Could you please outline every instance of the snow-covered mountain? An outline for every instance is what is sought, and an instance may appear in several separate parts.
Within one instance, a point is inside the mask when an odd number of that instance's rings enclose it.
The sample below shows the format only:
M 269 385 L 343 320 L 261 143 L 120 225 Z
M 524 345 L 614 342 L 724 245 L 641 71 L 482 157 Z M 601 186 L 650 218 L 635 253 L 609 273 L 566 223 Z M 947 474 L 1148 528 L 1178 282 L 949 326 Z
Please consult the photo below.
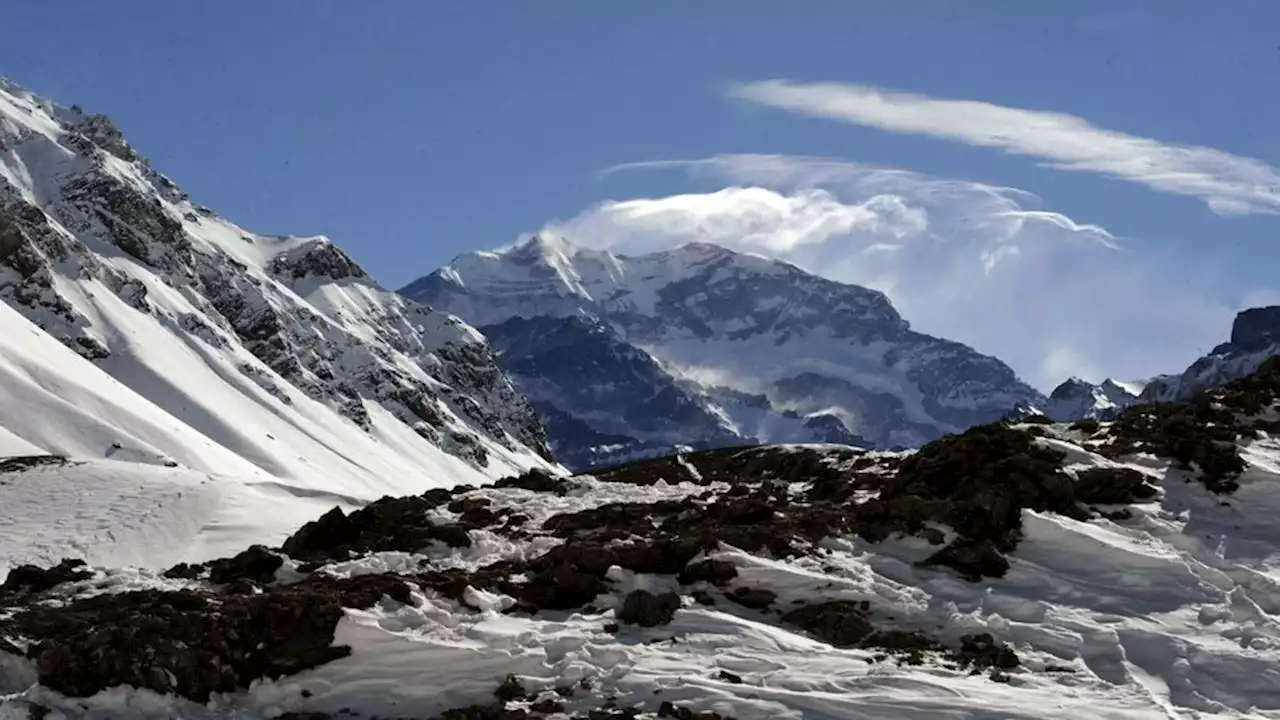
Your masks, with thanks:
M 50 103 L 8 82 L 0 82 L 0 455 L 41 451 L 87 460 L 141 460 L 259 485 L 272 484 L 298 496 L 315 494 L 362 499 L 500 477 L 535 466 L 552 468 L 544 432 L 531 408 L 498 368 L 492 350 L 481 334 L 452 315 L 432 310 L 382 288 L 326 238 L 269 236 L 246 231 L 193 201 L 130 146 L 108 118 Z
M 469 254 L 401 289 L 403 295 L 457 315 L 481 329 L 496 347 L 503 367 L 540 412 L 558 459 L 575 469 L 645 453 L 666 452 L 679 445 L 706 447 L 755 442 L 823 441 L 883 447 L 916 446 L 939 435 L 1000 418 L 1013 408 L 1043 405 L 1044 398 L 1003 363 L 958 343 L 914 332 L 881 292 L 826 280 L 779 261 L 699 243 L 649 255 L 627 256 L 573 246 L 560 238 L 541 233 L 504 250 Z
M 1043 412 L 1047 417 L 1063 421 L 1089 418 L 1096 419 L 1108 419 L 1124 408 L 1137 402 L 1139 397 L 1148 381 L 1137 381 L 1123 382 L 1107 379 L 1097 385 L 1076 377 L 1072 377 L 1062 383 L 1051 392 Z

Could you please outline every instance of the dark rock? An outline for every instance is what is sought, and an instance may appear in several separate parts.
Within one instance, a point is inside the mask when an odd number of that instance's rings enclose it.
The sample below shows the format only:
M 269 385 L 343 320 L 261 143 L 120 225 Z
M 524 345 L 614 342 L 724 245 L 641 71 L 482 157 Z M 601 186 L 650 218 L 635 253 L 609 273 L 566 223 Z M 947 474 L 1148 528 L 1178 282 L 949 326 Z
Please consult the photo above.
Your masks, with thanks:
M 652 627 L 669 624 L 681 606 L 680 597 L 674 593 L 663 593 L 657 596 L 645 590 L 637 590 L 628 594 L 617 614 L 617 618 L 621 621 L 645 627 Z
M 1074 490 L 1077 499 L 1084 503 L 1095 504 L 1128 504 L 1152 498 L 1158 494 L 1158 490 L 1147 482 L 1146 476 L 1134 469 L 1125 467 L 1115 468 L 1093 467 L 1078 472 Z
M 1257 415 L 1275 399 L 1280 389 L 1280 359 L 1271 358 L 1254 375 L 1229 383 L 1226 387 L 1210 392 L 1202 392 L 1183 402 L 1137 405 L 1127 408 L 1118 415 L 1109 432 L 1110 442 L 1098 449 L 1106 455 L 1117 457 L 1143 452 L 1174 459 L 1182 468 L 1199 470 L 1199 480 L 1212 492 L 1229 493 L 1238 488 L 1238 477 L 1246 467 L 1237 450 L 1236 442 L 1241 435 L 1253 436 L 1255 432 L 1251 425 L 1242 423 L 1238 415 Z
M 689 506 L 686 501 L 660 501 L 653 503 L 611 503 L 595 508 L 553 516 L 543 523 L 543 529 L 559 537 L 579 536 L 586 532 L 594 531 L 605 537 L 622 538 L 634 534 L 650 534 L 654 519 L 662 516 L 677 513 Z
M 707 606 L 715 606 L 717 601 L 708 593 L 702 590 L 696 590 L 691 594 L 694 601 L 700 605 Z
M 58 565 L 45 569 L 32 565 L 21 565 L 10 570 L 5 582 L 0 587 L 0 592 L 26 592 L 37 593 L 46 591 L 60 584 L 84 579 L 92 575 L 82 559 L 63 559 Z
M 1008 561 L 991 540 L 958 540 L 943 548 L 921 562 L 922 567 L 940 565 L 954 568 L 965 579 L 976 582 L 985 577 L 999 578 L 1004 576 L 1010 566 Z
M 696 713 L 684 707 L 676 705 L 668 701 L 664 701 L 660 705 L 658 712 L 658 718 L 673 718 L 676 720 L 735 720 L 730 716 L 722 716 L 717 713 L 706 711 Z
M 501 489 L 506 488 L 516 488 L 539 492 L 547 492 L 559 495 L 566 495 L 570 487 L 567 481 L 548 472 L 537 468 L 533 468 L 518 476 L 514 476 L 501 479 L 494 483 L 494 487 Z
M 15 456 L 0 458 L 0 474 L 15 473 L 40 467 L 66 465 L 69 461 L 67 457 L 58 455 L 37 455 L 33 456 Z
M 682 584 L 691 584 L 699 582 L 707 582 L 718 587 L 723 587 L 738 575 L 737 570 L 733 563 L 721 560 L 708 559 L 698 562 L 689 564 L 681 570 L 678 576 L 678 581 Z
M 744 682 L 741 676 L 724 670 L 720 670 L 717 676 L 720 679 L 733 684 L 741 684 Z
M 529 696 L 523 685 L 515 675 L 507 675 L 502 684 L 495 690 L 494 694 L 498 699 L 504 703 L 519 699 L 523 699 Z
M 920 530 L 919 535 L 932 545 L 942 545 L 945 541 L 945 533 L 941 530 L 935 527 L 925 527 Z
M 1097 433 L 1101 427 L 1098 420 L 1090 418 L 1075 421 L 1069 428 L 1081 432 L 1087 436 L 1091 436 Z
M 210 570 L 209 580 L 216 584 L 228 583 L 238 579 L 246 579 L 258 584 L 267 584 L 274 581 L 276 572 L 283 564 L 283 558 L 260 545 L 255 545 L 233 557 L 215 560 L 208 563 Z
M 880 541 L 895 533 L 924 535 L 932 542 L 940 539 L 930 526 L 934 524 L 950 525 L 961 537 L 923 563 L 927 565 L 941 564 L 961 569 L 964 577 L 975 580 L 985 576 L 1000 577 L 1009 567 L 1002 553 L 1014 550 L 1021 535 L 1022 509 L 1053 512 L 1084 521 L 1091 514 L 1075 495 L 1075 480 L 1062 469 L 1063 453 L 1037 444 L 1030 434 L 1001 423 L 977 427 L 930 443 L 901 461 L 894 476 L 886 482 L 879 496 L 856 507 L 855 531 L 870 542 Z
M 940 652 L 945 649 L 943 645 L 919 632 L 889 629 L 883 630 L 875 628 L 868 618 L 868 606 L 865 602 L 843 601 L 832 601 L 791 610 L 782 617 L 783 622 L 796 626 L 837 647 L 855 647 L 867 649 L 882 649 L 897 656 L 900 663 L 921 664 L 925 652 Z
M 728 598 L 739 604 L 749 608 L 760 610 L 766 609 L 771 606 L 776 599 L 776 593 L 766 589 L 739 587 L 727 594 Z
M 345 560 L 353 554 L 395 550 L 410 552 L 422 551 L 438 540 L 452 547 L 469 547 L 471 542 L 466 528 L 460 525 L 436 525 L 427 518 L 427 513 L 439 504 L 434 498 L 409 496 L 401 498 L 384 498 L 347 515 L 337 506 L 316 521 L 308 523 L 284 542 L 282 549 L 289 557 L 302 560 Z
M 1245 351 L 1255 351 L 1264 349 L 1280 341 L 1280 305 L 1247 309 L 1238 313 L 1233 323 L 1230 339 L 1231 344 Z
M 409 600 L 409 588 L 395 576 L 373 575 L 343 580 L 317 578 L 251 595 L 218 595 L 190 590 L 126 592 L 79 598 L 59 607 L 34 603 L 0 622 L 0 633 L 30 641 L 27 654 L 36 664 L 41 684 L 71 697 L 85 697 L 112 686 L 126 685 L 179 695 L 203 704 L 211 693 L 244 690 L 254 680 L 294 674 L 350 654 L 347 646 L 333 646 L 333 630 L 345 607 L 368 608 L 385 595 L 403 603 Z
M 531 712 L 543 714 L 554 714 L 564 712 L 564 704 L 551 698 L 547 698 L 532 703 L 529 708 Z
M 836 647 L 858 647 L 875 632 L 860 604 L 852 601 L 832 601 L 791 610 L 782 616 L 782 621 L 801 628 Z
M 460 514 L 471 511 L 487 508 L 491 505 L 491 501 L 487 498 L 481 497 L 460 497 L 448 503 L 446 507 L 449 511 Z
M 197 579 L 205 572 L 205 566 L 198 564 L 194 565 L 183 562 L 179 563 L 164 571 L 163 576 L 170 579 Z
M 972 667 L 980 669 L 991 668 L 1002 670 L 1009 670 L 1020 666 L 1020 660 L 1017 655 L 1007 644 L 998 643 L 988 632 L 962 636 L 960 650 L 953 654 L 953 659 L 960 663 L 962 668 Z

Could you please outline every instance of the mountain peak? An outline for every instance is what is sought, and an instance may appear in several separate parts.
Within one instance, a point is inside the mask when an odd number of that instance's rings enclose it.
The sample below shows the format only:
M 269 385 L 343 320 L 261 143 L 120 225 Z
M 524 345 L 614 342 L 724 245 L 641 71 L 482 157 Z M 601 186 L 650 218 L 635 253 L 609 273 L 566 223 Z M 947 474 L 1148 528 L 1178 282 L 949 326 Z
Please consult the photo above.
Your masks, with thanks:
M 582 248 L 542 233 L 502 251 L 469 254 L 400 290 L 407 296 L 455 314 L 482 329 L 497 346 L 500 361 L 547 422 L 559 457 L 600 457 L 592 448 L 565 447 L 579 441 L 626 448 L 672 447 L 675 441 L 718 443 L 856 438 L 884 447 L 916 445 L 943 432 L 998 418 L 1014 407 L 1040 404 L 1044 397 L 1020 381 L 1009 367 L 964 345 L 914 332 L 882 292 L 823 278 L 781 261 L 700 241 L 648 254 L 624 255 Z M 594 331 L 551 320 L 590 317 Z M 605 417 L 598 409 L 608 407 L 615 416 Z
M 579 248 L 560 236 L 548 231 L 540 231 L 517 242 L 504 251 L 498 253 L 516 257 L 562 257 L 571 258 L 576 254 Z

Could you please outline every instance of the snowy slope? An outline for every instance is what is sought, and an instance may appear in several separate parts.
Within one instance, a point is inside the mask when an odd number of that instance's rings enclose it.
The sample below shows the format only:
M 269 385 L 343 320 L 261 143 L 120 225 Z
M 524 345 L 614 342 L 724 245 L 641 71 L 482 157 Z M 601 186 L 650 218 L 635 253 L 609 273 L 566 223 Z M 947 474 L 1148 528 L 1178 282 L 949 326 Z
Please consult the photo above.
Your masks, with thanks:
M 279 485 L 299 494 L 326 493 L 363 500 L 465 482 L 483 482 L 534 466 L 550 467 L 544 432 L 529 406 L 501 372 L 484 337 L 461 321 L 383 290 L 326 238 L 265 236 L 244 230 L 192 201 L 131 148 L 107 118 L 53 105 L 7 82 L 0 82 L 0 435 L 0 455 L 52 452 L 84 460 L 134 460 L 175 464 L 194 472 Z
M 132 462 L 107 460 L 38 466 L 16 474 L 0 474 L 0 495 L 4 502 L 0 515 L 0 576 L 8 575 L 10 564 L 51 565 L 70 555 L 103 567 L 136 567 L 161 569 L 183 561 L 199 562 L 235 554 L 249 542 L 278 544 L 297 528 L 335 505 L 354 510 L 363 502 L 323 492 L 303 492 L 275 483 Z
M 962 718 L 1034 720 L 1280 718 L 1280 477 L 1280 440 L 1268 429 L 1236 445 L 1244 470 L 1218 495 L 1204 476 L 1150 452 L 1116 455 L 1115 443 L 1130 431 L 1105 424 L 1091 435 L 1063 426 L 1027 426 L 955 440 L 959 453 L 925 449 L 940 474 L 916 464 L 905 481 L 910 454 L 869 453 L 830 444 L 695 453 L 563 481 L 539 480 L 404 499 L 422 529 L 463 528 L 468 539 L 382 546 L 404 529 L 403 508 L 393 503 L 366 510 L 364 545 L 335 545 L 337 525 L 304 530 L 285 544 L 292 554 L 263 571 L 244 561 L 230 586 L 133 570 L 96 571 L 52 590 L 65 617 L 157 601 L 156 593 L 214 593 L 222 607 L 277 603 L 283 612 L 306 593 L 351 592 L 363 581 L 374 592 L 335 617 L 331 640 L 351 654 L 198 701 L 185 696 L 209 675 L 147 674 L 147 684 L 171 687 L 172 694 L 122 687 L 71 696 L 33 682 L 100 682 L 89 630 L 50 640 L 46 670 L 0 649 L 0 708 L 18 713 L 35 705 L 76 716 L 97 712 L 99 717 L 270 718 L 286 712 L 321 713 L 310 717 L 434 717 L 451 708 L 470 708 L 450 717 L 593 719 L 677 717 L 808 720 Z M 921 562 L 971 540 L 957 528 L 928 521 L 916 534 L 876 530 L 906 482 L 935 482 L 942 487 L 971 487 L 980 495 L 950 497 L 965 518 L 1001 519 L 985 492 L 1014 503 L 1019 534 L 1003 552 L 1008 567 L 964 579 L 971 560 L 927 567 Z M 998 449 L 1015 436 L 1052 461 L 1018 492 L 1000 476 L 979 479 L 992 461 L 1022 473 L 1036 464 L 1021 450 Z M 1276 428 L 1280 365 L 1266 389 L 1246 388 L 1230 404 L 1261 396 L 1269 409 L 1239 427 Z M 1082 505 L 1036 510 L 1022 502 L 1066 477 Z M 0 638 L 51 632 L 62 625 L 22 624 L 0 618 Z M 298 642 L 321 630 L 308 625 L 296 633 L 281 619 L 257 643 L 278 631 Z M 26 595 L 0 593 L 0 604 L 34 613 Z M 166 638 L 146 638 L 142 651 L 166 658 Z M 1087 495 L 1082 488 L 1090 471 L 1111 473 Z M 202 601 L 186 594 L 183 612 L 200 617 Z M 83 653 L 67 659 L 52 648 L 85 645 Z M 646 612 L 632 595 L 641 589 L 653 594 Z M 272 645 L 265 651 L 289 658 L 295 648 Z M 1134 493 L 1110 499 L 1121 478 Z M 667 592 L 676 593 L 675 605 L 659 606 Z
M 502 365 L 541 411 L 558 454 L 573 467 L 589 465 L 598 446 L 643 447 L 678 443 L 712 446 L 735 442 L 821 440 L 889 447 L 914 446 L 937 435 L 998 418 L 1013 408 L 1042 404 L 1043 396 L 1020 381 L 1008 367 L 961 344 L 915 333 L 880 292 L 825 280 L 778 261 L 696 242 L 671 251 L 633 257 L 577 247 L 543 233 L 503 250 L 462 255 L 446 267 L 401 289 L 402 294 L 456 314 L 481 329 L 499 348 Z

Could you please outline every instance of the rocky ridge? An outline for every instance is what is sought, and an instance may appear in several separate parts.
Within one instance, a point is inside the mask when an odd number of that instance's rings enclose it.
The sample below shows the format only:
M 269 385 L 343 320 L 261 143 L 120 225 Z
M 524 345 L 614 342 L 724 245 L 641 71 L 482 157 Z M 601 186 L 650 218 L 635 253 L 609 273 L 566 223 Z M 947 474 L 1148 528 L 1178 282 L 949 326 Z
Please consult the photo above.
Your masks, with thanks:
M 296 405 L 294 390 L 336 412 L 334 419 L 373 432 L 372 404 L 379 405 L 429 443 L 483 470 L 493 454 L 550 456 L 545 434 L 531 408 L 502 373 L 486 340 L 462 321 L 383 290 L 344 252 L 324 238 L 270 236 L 245 231 L 193 201 L 137 152 L 108 117 L 50 103 L 6 81 L 0 81 L 0 299 L 70 348 L 171 412 L 179 412 L 172 401 L 123 368 L 139 355 L 136 326 L 176 336 L 187 352 L 218 357 L 283 406 Z

